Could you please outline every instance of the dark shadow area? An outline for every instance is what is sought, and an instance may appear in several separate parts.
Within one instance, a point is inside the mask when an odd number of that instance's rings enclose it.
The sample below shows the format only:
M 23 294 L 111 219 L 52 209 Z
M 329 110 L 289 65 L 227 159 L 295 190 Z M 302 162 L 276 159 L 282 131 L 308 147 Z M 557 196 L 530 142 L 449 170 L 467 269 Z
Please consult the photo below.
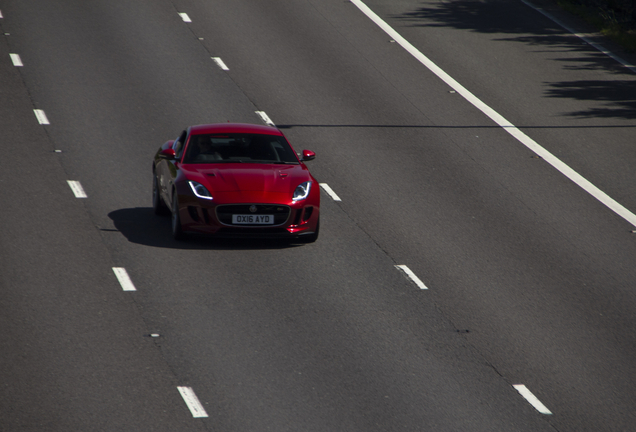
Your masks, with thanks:
M 607 56 L 604 54 L 597 51 L 584 57 L 568 58 L 560 58 L 555 60 L 564 63 L 563 68 L 567 70 L 596 70 L 600 69 L 600 65 L 603 61 L 607 61 Z M 634 75 L 616 62 L 618 68 L 622 69 L 621 72 Z M 611 71 L 614 72 L 613 68 Z
M 484 1 L 470 0 L 457 1 L 438 3 L 433 7 L 429 6 L 420 8 L 415 11 L 397 15 L 392 17 L 408 23 L 413 27 L 448 27 L 480 33 L 498 35 L 502 37 L 492 40 L 518 42 L 538 47 L 551 47 L 549 52 L 555 52 L 554 47 L 560 48 L 564 52 L 578 51 L 587 55 L 580 60 L 596 63 L 598 67 L 605 68 L 615 62 L 582 40 L 532 8 L 520 2 L 513 2 L 497 0 Z M 618 67 L 614 72 L 631 73 L 624 68 Z M 517 35 L 511 38 L 506 35 Z
M 442 2 L 421 7 L 414 11 L 392 16 L 413 27 L 450 27 L 467 31 L 502 36 L 492 40 L 522 43 L 536 47 L 538 51 L 581 53 L 574 58 L 560 58 L 553 61 L 564 62 L 563 69 L 568 70 L 600 70 L 617 75 L 626 74 L 633 77 L 634 73 L 616 61 L 601 53 L 586 42 L 570 33 L 537 11 L 522 3 L 497 0 L 488 1 L 460 0 L 461 1 Z M 553 89 L 547 90 L 547 97 L 560 97 L 597 102 L 605 101 L 607 106 L 563 114 L 575 117 L 595 117 L 633 119 L 636 115 L 633 110 L 636 99 L 636 81 L 621 80 L 617 81 L 588 81 L 590 92 L 580 86 L 580 82 L 567 82 L 545 83 Z
M 164 248 L 212 250 L 264 250 L 281 249 L 302 246 L 290 240 L 272 239 L 216 239 L 210 236 L 198 235 L 189 235 L 185 241 L 177 241 L 172 238 L 170 216 L 157 216 L 151 207 L 138 207 L 116 210 L 108 214 L 118 231 L 122 234 L 131 242 L 148 246 Z
M 636 119 L 636 92 L 634 89 L 636 82 L 632 81 L 574 81 L 570 82 L 566 82 L 550 84 L 552 88 L 547 91 L 547 97 L 565 97 L 580 100 L 592 100 L 606 102 L 607 107 L 603 108 L 596 108 L 584 111 L 570 113 L 571 116 L 586 117 L 620 117 L 628 119 Z
M 536 18 L 527 13 L 530 9 L 526 6 L 516 2 L 496 0 L 487 1 L 473 0 L 457 0 L 448 2 L 439 2 L 432 6 L 421 7 L 414 11 L 392 16 L 411 23 L 412 26 L 429 27 L 451 27 L 483 33 L 521 34 L 536 33 L 537 29 L 537 22 Z M 555 23 L 549 21 L 548 25 L 543 24 L 540 32 L 542 37 L 559 36 L 565 31 Z

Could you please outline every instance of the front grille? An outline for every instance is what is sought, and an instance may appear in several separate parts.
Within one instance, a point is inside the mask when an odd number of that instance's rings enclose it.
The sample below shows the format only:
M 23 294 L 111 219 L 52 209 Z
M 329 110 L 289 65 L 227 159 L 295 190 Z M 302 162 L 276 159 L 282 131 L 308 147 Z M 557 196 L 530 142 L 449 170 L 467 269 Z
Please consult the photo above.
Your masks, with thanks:
M 235 204 L 233 205 L 221 205 L 216 207 L 216 212 L 218 220 L 224 225 L 239 226 L 239 225 L 232 225 L 232 214 L 251 215 L 274 215 L 274 226 L 282 225 L 286 223 L 290 214 L 290 207 L 285 205 L 263 204 Z M 253 226 L 259 226 L 264 228 L 273 225 L 250 225 Z M 256 211 L 254 212 L 250 211 L 250 207 L 256 206 Z M 249 225 L 241 224 L 240 226 L 251 226 Z

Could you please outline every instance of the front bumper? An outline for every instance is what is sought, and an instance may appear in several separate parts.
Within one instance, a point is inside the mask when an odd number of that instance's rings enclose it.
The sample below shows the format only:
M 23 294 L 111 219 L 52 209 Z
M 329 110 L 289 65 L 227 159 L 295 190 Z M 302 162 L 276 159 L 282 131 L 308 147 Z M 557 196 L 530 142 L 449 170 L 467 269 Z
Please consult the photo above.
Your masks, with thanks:
M 317 229 L 319 214 L 319 206 L 309 200 L 305 200 L 299 203 L 283 204 L 258 202 L 234 203 L 219 203 L 207 202 L 192 196 L 179 196 L 179 211 L 183 232 L 213 235 L 217 237 L 231 237 L 244 238 L 254 237 L 263 238 L 295 238 L 314 233 Z M 260 225 L 232 224 L 232 214 L 274 215 L 274 223 L 270 225 Z

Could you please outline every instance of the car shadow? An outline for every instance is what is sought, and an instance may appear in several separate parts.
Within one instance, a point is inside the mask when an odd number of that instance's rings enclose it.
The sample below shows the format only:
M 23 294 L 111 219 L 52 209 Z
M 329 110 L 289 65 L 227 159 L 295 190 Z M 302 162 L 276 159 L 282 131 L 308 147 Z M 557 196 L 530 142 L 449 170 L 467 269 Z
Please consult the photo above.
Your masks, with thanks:
M 116 210 L 108 214 L 109 218 L 114 222 L 115 228 L 127 238 L 129 242 L 155 247 L 181 249 L 228 250 L 262 250 L 281 249 L 301 246 L 302 244 L 296 243 L 290 240 L 278 239 L 216 239 L 212 237 L 193 235 L 189 235 L 185 241 L 177 241 L 172 238 L 171 231 L 170 217 L 155 215 L 152 207 L 138 207 Z

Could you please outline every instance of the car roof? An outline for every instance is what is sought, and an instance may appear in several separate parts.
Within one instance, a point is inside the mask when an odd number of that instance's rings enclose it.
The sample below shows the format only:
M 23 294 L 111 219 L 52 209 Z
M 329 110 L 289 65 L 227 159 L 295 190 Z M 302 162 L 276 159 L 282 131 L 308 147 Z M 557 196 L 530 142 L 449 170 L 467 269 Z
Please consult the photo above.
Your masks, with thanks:
M 269 126 L 255 124 L 235 123 L 220 123 L 216 124 L 208 124 L 191 126 L 189 134 L 193 135 L 219 133 L 244 133 L 261 134 L 282 136 L 283 134 L 277 128 Z

